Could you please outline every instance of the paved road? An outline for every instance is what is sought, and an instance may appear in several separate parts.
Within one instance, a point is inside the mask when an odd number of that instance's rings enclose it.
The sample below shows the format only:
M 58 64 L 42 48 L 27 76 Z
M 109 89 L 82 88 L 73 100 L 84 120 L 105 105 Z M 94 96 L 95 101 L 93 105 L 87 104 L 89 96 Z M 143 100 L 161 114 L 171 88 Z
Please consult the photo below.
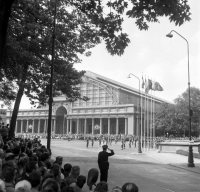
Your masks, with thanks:
M 192 170 L 183 169 L 178 167 L 167 164 L 159 158 L 159 154 L 156 154 L 158 158 L 154 158 L 155 156 L 151 155 L 156 152 L 146 152 L 138 155 L 136 148 L 126 148 L 125 150 L 121 150 L 120 143 L 113 144 L 108 148 L 114 149 L 115 155 L 109 159 L 110 165 L 108 180 L 109 187 L 110 191 L 115 185 L 122 186 L 126 182 L 134 182 L 139 188 L 141 192 L 184 192 L 188 191 L 192 192 L 196 192 L 200 191 L 200 172 L 196 172 Z M 92 168 L 98 168 L 97 161 L 97 156 L 99 151 L 101 151 L 101 147 L 99 147 L 98 142 L 95 142 L 94 147 L 89 146 L 89 148 L 86 148 L 86 142 L 82 141 L 71 141 L 69 142 L 65 140 L 52 140 L 51 142 L 53 157 L 60 155 L 64 157 L 64 163 L 68 162 L 74 165 L 79 165 L 81 168 L 81 174 L 87 176 L 88 171 Z M 174 158 L 178 157 L 173 154 L 169 155 L 168 153 L 168 162 L 170 156 Z M 84 192 L 89 191 L 86 185 L 84 187 Z M 46 140 L 42 140 L 42 143 L 46 144 Z

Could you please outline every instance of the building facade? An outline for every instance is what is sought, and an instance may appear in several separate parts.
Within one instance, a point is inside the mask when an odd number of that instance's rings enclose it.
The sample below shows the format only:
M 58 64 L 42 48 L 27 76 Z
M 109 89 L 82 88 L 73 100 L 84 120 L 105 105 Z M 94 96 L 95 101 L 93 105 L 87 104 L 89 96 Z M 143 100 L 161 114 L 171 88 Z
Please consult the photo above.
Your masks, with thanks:
M 148 126 L 152 123 L 152 118 L 146 118 L 145 114 L 149 113 L 149 117 L 153 115 L 152 108 L 154 113 L 161 103 L 167 102 L 163 100 L 149 95 L 145 96 L 143 92 L 140 93 L 138 90 L 89 71 L 87 71 L 84 76 L 81 84 L 80 85 L 80 91 L 82 96 L 86 96 L 90 99 L 88 101 L 78 100 L 72 103 L 67 102 L 65 96 L 54 98 L 52 113 L 52 121 L 51 125 L 52 133 L 59 134 L 66 134 L 71 133 L 76 134 L 123 134 L 127 135 L 129 134 L 137 135 L 139 124 Z M 48 105 L 41 108 L 33 109 L 19 110 L 16 125 L 16 133 L 23 133 L 27 132 L 35 134 L 46 134 L 48 125 L 48 112 L 49 108 Z M 11 119 L 12 111 L 7 111 L 7 123 Z M 141 110 L 139 110 L 139 100 L 141 105 Z M 146 103 L 148 107 L 144 108 Z M 139 99 L 141 94 L 141 100 Z

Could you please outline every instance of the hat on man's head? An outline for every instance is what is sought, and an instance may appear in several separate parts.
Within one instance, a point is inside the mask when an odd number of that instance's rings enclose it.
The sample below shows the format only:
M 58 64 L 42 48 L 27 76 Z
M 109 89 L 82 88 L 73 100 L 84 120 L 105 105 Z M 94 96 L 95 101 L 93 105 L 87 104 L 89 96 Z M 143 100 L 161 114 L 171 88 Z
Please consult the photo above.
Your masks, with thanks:
M 103 145 L 102 147 L 103 149 L 107 149 L 109 147 L 107 145 Z

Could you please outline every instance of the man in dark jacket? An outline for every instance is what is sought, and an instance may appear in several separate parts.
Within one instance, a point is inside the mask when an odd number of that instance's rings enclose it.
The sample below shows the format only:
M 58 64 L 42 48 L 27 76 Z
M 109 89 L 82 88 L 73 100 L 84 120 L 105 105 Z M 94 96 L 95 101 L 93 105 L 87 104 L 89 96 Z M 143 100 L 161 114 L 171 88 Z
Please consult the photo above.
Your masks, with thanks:
M 100 171 L 100 181 L 104 181 L 107 182 L 108 173 L 109 165 L 108 158 L 109 156 L 113 156 L 114 155 L 114 151 L 110 149 L 109 149 L 107 145 L 103 145 L 103 147 L 102 145 L 103 151 L 99 152 L 98 157 L 98 163 Z M 108 153 L 107 151 L 108 150 L 112 153 Z

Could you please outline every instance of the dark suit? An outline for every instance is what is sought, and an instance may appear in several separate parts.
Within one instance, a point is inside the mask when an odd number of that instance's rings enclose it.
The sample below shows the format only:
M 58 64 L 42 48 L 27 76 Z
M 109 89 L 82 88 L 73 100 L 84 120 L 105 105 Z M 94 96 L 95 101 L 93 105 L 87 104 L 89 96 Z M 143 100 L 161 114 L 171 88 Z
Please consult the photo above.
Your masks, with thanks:
M 101 175 L 100 176 L 100 181 L 104 181 L 107 182 L 108 172 L 109 166 L 108 157 L 114 155 L 114 151 L 112 150 L 111 149 L 111 153 L 106 152 L 106 150 L 99 152 L 98 157 L 98 163 Z

